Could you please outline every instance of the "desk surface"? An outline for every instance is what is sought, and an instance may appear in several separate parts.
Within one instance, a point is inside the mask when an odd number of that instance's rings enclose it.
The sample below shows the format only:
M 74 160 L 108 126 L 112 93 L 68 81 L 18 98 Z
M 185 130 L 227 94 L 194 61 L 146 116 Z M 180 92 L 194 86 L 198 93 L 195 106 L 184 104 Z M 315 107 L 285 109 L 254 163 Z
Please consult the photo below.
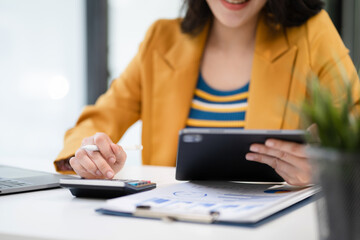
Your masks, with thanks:
M 256 239 L 274 239 L 279 240 L 284 239 L 301 240 L 305 239 L 309 240 L 318 239 L 317 223 L 315 203 L 313 202 L 257 227 L 250 227 L 228 226 L 171 222 L 165 222 L 157 220 L 140 219 L 102 215 L 96 213 L 94 209 L 101 207 L 105 200 L 83 199 L 74 198 L 67 189 L 60 189 L 49 190 L 4 196 L 0 196 L 0 239 L 81 239 L 94 239 L 98 240 L 113 239 L 146 239 L 169 240 L 202 239 L 206 240 L 217 239 L 245 239 L 249 240 Z M 175 168 L 147 166 L 126 166 L 116 177 L 121 178 L 145 179 L 155 181 L 159 187 L 175 182 Z

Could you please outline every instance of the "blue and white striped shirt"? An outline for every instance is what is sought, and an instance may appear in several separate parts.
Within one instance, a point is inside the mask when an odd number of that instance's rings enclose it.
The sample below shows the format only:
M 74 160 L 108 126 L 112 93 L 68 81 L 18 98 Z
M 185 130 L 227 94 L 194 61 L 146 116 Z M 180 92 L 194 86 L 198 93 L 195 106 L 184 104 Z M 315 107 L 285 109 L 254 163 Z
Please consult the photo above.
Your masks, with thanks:
M 246 110 L 248 106 L 247 103 L 249 87 L 249 83 L 238 89 L 230 91 L 220 91 L 212 88 L 205 82 L 201 74 L 199 76 L 197 86 L 194 94 L 188 119 L 186 123 L 187 127 L 204 127 L 227 128 L 243 128 L 244 126 Z

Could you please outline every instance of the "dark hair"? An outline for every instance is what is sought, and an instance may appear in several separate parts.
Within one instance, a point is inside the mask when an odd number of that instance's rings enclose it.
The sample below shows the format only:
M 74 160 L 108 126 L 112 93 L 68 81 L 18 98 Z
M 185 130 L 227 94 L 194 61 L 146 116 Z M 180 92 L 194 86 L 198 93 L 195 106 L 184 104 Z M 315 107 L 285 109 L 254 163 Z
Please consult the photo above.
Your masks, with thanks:
M 309 18 L 317 14 L 323 8 L 324 4 L 322 0 L 268 0 L 264 8 L 266 19 L 270 26 L 274 26 L 278 24 L 282 25 L 284 27 L 288 27 L 299 26 L 306 22 Z M 184 4 L 183 6 L 186 10 L 185 16 L 181 24 L 182 32 L 187 33 L 192 35 L 196 35 L 201 32 L 208 21 L 212 21 L 213 15 L 206 1 L 204 0 L 184 0 Z

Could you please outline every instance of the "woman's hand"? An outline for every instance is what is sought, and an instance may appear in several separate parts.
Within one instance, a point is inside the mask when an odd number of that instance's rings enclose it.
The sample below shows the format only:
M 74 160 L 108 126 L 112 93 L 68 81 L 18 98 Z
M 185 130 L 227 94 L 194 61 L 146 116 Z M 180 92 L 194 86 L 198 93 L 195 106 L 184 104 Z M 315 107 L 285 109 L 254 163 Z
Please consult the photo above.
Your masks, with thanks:
M 125 163 L 126 158 L 126 154 L 122 148 L 118 145 L 113 143 L 109 137 L 104 133 L 96 133 L 95 135 L 87 138 L 83 139 L 82 146 L 87 145 L 96 145 L 100 151 L 88 151 L 80 148 L 76 151 L 75 156 L 70 159 L 69 162 L 74 171 L 80 176 L 84 178 L 95 178 L 99 179 L 103 178 L 112 179 L 116 173 L 120 171 L 123 167 Z
M 246 159 L 252 161 L 264 163 L 270 166 L 288 183 L 294 185 L 302 186 L 310 184 L 312 175 L 311 168 L 309 161 L 305 153 L 305 149 L 306 145 L 296 143 L 273 139 L 269 139 L 263 144 L 251 144 L 250 149 L 251 153 L 246 154 Z

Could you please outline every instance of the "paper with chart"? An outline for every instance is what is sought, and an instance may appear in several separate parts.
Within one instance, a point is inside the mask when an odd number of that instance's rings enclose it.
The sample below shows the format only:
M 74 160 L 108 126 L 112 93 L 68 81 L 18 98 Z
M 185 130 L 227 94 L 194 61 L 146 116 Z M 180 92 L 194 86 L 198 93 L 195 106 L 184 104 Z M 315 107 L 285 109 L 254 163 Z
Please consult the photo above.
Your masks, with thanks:
M 298 202 L 310 196 L 319 191 L 319 187 L 297 188 L 286 185 L 262 184 L 255 184 L 231 182 L 186 182 L 158 188 L 150 191 L 108 200 L 104 208 L 110 211 L 126 213 L 134 213 L 139 205 L 151 208 L 152 211 L 158 211 L 170 213 L 195 214 L 208 214 L 212 212 L 219 212 L 218 221 L 239 222 L 256 222 Z

